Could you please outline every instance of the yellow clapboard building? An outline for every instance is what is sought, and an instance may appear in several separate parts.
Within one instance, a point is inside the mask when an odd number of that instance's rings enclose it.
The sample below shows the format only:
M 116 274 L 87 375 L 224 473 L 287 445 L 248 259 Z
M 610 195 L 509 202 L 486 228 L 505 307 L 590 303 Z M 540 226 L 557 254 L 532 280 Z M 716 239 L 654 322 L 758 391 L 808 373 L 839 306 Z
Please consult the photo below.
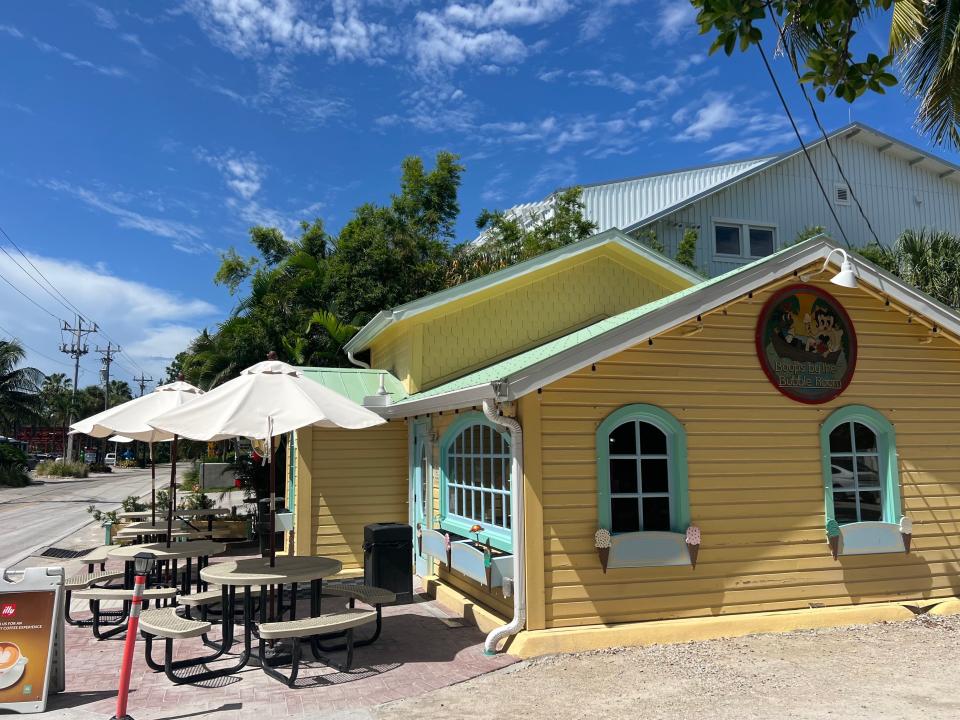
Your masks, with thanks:
M 408 523 L 413 540 L 411 567 L 429 591 L 489 632 L 486 648 L 523 656 L 609 646 L 673 641 L 910 617 L 914 611 L 951 612 L 956 608 L 960 538 L 960 447 L 952 440 L 960 430 L 960 316 L 862 259 L 849 257 L 827 238 L 819 236 L 707 281 L 614 230 L 376 316 L 346 347 L 354 369 L 303 368 L 305 375 L 373 409 L 390 422 L 364 431 L 309 429 L 298 432 L 290 475 L 295 518 L 293 553 L 331 555 L 358 572 L 363 564 L 363 527 L 374 522 Z

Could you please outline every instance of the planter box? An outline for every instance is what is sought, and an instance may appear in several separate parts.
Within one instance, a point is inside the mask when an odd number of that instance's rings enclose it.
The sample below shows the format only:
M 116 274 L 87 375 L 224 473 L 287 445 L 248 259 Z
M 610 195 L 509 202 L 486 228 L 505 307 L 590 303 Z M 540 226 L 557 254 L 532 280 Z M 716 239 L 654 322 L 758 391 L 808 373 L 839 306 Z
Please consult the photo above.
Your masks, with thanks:
M 840 536 L 839 555 L 877 554 L 882 553 L 903 553 L 905 549 L 904 541 L 897 523 L 873 522 L 859 522 L 840 526 Z
M 215 520 L 213 524 L 213 529 L 214 539 L 237 539 L 248 540 L 252 535 L 252 528 L 250 520 Z M 197 526 L 204 528 L 206 527 L 205 523 Z
M 200 485 L 201 489 L 231 487 L 235 486 L 236 472 L 230 469 L 230 463 L 202 463 L 200 467 Z
M 428 529 L 422 529 L 420 539 L 422 550 L 422 554 L 431 557 L 444 564 L 447 564 L 447 556 L 445 547 L 444 534 L 436 530 Z
M 487 586 L 486 571 L 484 564 L 484 550 L 477 548 L 470 540 L 462 540 L 451 543 L 451 559 L 452 569 L 476 581 L 482 585 Z M 492 559 L 491 588 L 502 588 L 504 578 L 512 575 L 513 555 L 494 555 Z
M 685 534 L 659 531 L 645 531 L 643 532 L 623 533 L 612 536 L 608 564 L 608 568 L 691 565 L 691 562 Z

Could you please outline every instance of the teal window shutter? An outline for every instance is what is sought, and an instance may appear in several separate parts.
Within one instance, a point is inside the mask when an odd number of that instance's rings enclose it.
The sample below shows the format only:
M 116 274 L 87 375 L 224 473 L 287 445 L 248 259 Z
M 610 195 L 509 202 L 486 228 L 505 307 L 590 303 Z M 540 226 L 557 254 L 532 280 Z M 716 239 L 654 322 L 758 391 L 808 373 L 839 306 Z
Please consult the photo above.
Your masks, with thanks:
M 835 410 L 821 426 L 820 435 L 826 523 L 834 521 L 840 525 L 865 521 L 898 522 L 902 514 L 901 495 L 894 427 L 884 415 L 870 407 L 859 405 L 850 405 Z
M 634 404 L 619 408 L 602 421 L 596 433 L 599 526 L 613 532 L 632 532 L 646 530 L 685 532 L 690 523 L 686 433 L 681 423 L 672 415 L 661 408 L 647 404 Z

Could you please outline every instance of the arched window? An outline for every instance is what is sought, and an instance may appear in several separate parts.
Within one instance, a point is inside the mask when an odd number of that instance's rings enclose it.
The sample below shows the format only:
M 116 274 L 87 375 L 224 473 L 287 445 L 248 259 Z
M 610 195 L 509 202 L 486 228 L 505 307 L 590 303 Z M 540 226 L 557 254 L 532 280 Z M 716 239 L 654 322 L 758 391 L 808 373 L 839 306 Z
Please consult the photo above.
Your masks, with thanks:
M 509 434 L 494 425 L 480 413 L 470 413 L 461 417 L 447 430 L 441 442 L 441 527 L 446 530 L 470 538 L 470 527 L 477 523 L 483 526 L 482 538 L 501 550 L 510 551 L 512 547 L 511 488 L 511 455 Z
M 672 415 L 655 406 L 638 404 L 620 408 L 602 422 L 597 431 L 599 525 L 615 533 L 650 531 L 684 532 L 689 524 L 689 504 L 687 486 L 686 438 L 683 427 Z
M 901 504 L 894 429 L 890 422 L 877 411 L 865 406 L 846 406 L 832 413 L 821 428 L 821 437 L 825 498 L 825 513 L 828 521 L 835 520 L 840 525 L 869 521 L 898 522 L 901 514 Z

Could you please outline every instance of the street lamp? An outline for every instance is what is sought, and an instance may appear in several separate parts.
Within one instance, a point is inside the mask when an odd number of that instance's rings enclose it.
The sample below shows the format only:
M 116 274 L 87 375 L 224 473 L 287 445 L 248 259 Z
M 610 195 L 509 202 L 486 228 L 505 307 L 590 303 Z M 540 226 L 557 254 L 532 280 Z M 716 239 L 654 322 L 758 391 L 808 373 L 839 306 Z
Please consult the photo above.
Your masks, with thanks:
M 135 555 L 134 560 L 134 566 L 135 574 L 139 576 L 148 576 L 153 572 L 156 562 L 155 554 L 148 552 L 140 552 Z

